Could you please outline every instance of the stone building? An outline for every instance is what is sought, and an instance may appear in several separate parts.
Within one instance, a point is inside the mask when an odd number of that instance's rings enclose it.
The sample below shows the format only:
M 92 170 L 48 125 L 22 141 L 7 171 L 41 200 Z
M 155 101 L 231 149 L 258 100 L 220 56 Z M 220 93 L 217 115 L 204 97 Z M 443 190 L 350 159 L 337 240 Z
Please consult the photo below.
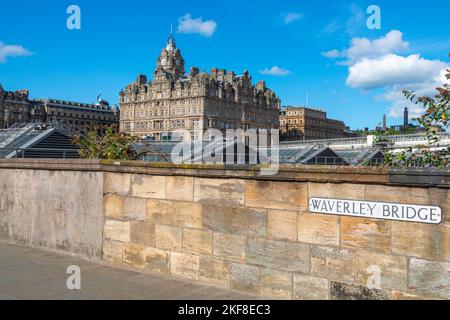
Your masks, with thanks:
M 300 107 L 286 106 L 280 113 L 280 139 L 285 140 L 304 140 L 327 139 L 344 138 L 348 136 L 344 122 L 337 120 L 328 119 L 326 113 L 320 110 L 304 107 Z
M 107 102 L 103 100 L 99 100 L 97 104 L 90 104 L 50 99 L 29 99 L 29 94 L 28 90 L 21 90 L 13 92 L 3 90 L 0 84 L 0 129 L 5 129 L 17 123 L 43 123 L 56 120 L 67 125 L 75 127 L 84 132 L 91 127 L 98 127 L 102 128 L 106 126 L 119 125 L 119 113 L 117 108 L 109 106 Z
M 16 123 L 33 122 L 40 122 L 45 120 L 45 113 L 42 107 L 40 106 L 33 107 L 29 99 L 29 94 L 28 90 L 19 90 L 14 92 L 10 91 L 5 91 L 0 83 L 0 129 L 8 128 L 9 127 Z
M 104 131 L 105 128 L 114 125 L 118 127 L 119 125 L 119 112 L 116 107 L 112 107 L 106 102 L 102 100 L 95 104 L 80 103 L 53 99 L 37 99 L 33 101 L 34 107 L 40 107 L 44 108 L 46 117 L 45 116 L 46 121 L 57 120 L 69 126 L 80 129 L 83 134 L 90 128 L 98 128 L 99 131 Z
M 270 129 L 279 127 L 279 115 L 280 100 L 273 91 L 267 88 L 263 80 L 253 86 L 251 77 L 247 71 L 240 75 L 221 69 L 213 68 L 209 74 L 204 71 L 200 73 L 198 68 L 192 67 L 188 73 L 185 72 L 185 62 L 177 45 L 172 34 L 158 57 L 152 81 L 148 82 L 145 75 L 139 75 L 135 81 L 120 92 L 121 119 L 120 130 L 136 136 L 148 136 L 158 140 L 171 140 L 175 129 L 183 129 L 189 131 L 193 140 L 198 140 L 202 139 L 204 131 L 210 128 L 218 129 L 223 131 L 227 129 Z

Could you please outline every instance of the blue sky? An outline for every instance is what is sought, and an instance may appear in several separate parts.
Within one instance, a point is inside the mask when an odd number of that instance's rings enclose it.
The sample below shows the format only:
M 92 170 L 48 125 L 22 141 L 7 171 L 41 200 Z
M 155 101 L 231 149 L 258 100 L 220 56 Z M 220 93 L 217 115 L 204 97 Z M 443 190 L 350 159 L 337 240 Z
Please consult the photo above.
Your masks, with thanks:
M 118 92 L 140 74 L 152 75 L 158 55 L 164 45 L 173 23 L 175 37 L 188 66 L 196 66 L 209 71 L 213 66 L 241 73 L 247 68 L 255 80 L 262 80 L 281 97 L 283 105 L 300 105 L 305 103 L 308 91 L 310 105 L 325 109 L 330 117 L 343 120 L 353 128 L 374 127 L 380 122 L 383 113 L 388 114 L 388 123 L 400 123 L 401 109 L 407 105 L 399 93 L 403 87 L 429 95 L 442 77 L 442 72 L 449 63 L 450 41 L 450 28 L 446 24 L 450 10 L 450 2 L 446 0 L 410 1 L 400 0 L 377 1 L 273 0 L 208 0 L 175 0 L 164 2 L 137 0 L 117 1 L 95 0 L 52 0 L 42 1 L 20 0 L 10 1 L 2 0 L 0 15 L 0 82 L 7 91 L 28 88 L 32 98 L 58 98 L 83 102 L 93 102 L 98 92 L 103 91 L 103 98 L 113 103 L 118 103 Z M 70 30 L 66 27 L 67 7 L 73 3 L 81 8 L 81 30 Z M 381 10 L 381 30 L 369 30 L 366 25 L 367 7 L 375 3 Z M 416 106 L 411 106 L 413 115 L 421 112 Z

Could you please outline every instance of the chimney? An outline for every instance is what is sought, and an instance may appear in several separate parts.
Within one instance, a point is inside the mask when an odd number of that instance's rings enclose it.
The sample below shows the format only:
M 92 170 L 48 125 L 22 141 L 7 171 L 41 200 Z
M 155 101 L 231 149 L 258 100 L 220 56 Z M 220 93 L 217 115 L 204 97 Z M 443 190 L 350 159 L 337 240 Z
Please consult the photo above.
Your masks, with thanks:
M 191 67 L 190 70 L 190 76 L 193 77 L 197 76 L 199 73 L 199 68 L 195 67 Z
M 406 108 L 405 106 L 404 113 L 404 123 L 403 125 L 405 128 L 409 126 L 408 110 L 407 106 Z
M 261 91 L 265 91 L 266 87 L 265 81 L 261 81 L 263 80 L 259 81 L 256 85 L 256 89 Z
M 147 80 L 146 76 L 144 75 L 138 75 L 136 82 L 138 86 L 146 84 Z

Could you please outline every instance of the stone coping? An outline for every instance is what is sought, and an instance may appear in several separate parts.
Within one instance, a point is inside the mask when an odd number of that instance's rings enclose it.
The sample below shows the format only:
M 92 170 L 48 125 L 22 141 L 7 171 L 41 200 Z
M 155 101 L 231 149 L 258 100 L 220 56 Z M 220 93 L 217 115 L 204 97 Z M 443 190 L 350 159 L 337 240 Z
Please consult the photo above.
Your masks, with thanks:
M 188 176 L 210 178 L 239 179 L 246 179 L 276 181 L 282 181 L 346 183 L 376 184 L 450 188 L 450 169 L 425 168 L 356 167 L 346 166 L 298 165 L 280 165 L 278 172 L 274 175 L 261 175 L 261 169 L 265 167 L 261 165 L 233 166 L 223 165 L 188 164 L 177 165 L 170 163 L 153 163 L 137 161 L 92 160 L 77 159 L 0 159 L 0 169 L 60 170 L 75 171 L 95 171 L 142 174 L 170 176 Z

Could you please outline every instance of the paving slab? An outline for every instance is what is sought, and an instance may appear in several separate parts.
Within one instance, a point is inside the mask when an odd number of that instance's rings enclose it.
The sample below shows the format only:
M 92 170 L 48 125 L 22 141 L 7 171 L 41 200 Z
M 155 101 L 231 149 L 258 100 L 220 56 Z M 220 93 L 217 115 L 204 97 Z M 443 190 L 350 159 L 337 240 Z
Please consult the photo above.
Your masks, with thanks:
M 98 262 L 94 262 L 41 249 L 24 246 L 0 240 L 0 300 L 12 300 L 16 299 L 39 300 L 100 300 L 104 299 L 123 300 L 209 300 L 213 299 L 224 300 L 260 299 L 261 297 L 215 287 L 204 285 L 167 276 L 161 276 L 124 268 L 118 268 Z M 79 266 L 81 271 L 81 290 L 69 290 L 66 283 L 71 274 L 67 274 L 67 267 L 72 265 Z

